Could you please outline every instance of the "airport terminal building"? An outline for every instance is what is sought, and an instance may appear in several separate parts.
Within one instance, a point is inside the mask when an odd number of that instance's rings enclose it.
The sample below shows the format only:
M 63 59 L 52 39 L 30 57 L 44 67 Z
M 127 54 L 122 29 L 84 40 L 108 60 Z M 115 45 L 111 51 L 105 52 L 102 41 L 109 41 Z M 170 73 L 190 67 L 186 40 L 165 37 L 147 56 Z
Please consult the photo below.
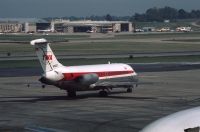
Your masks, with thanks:
M 99 33 L 116 32 L 132 32 L 133 30 L 133 24 L 131 22 L 125 21 L 93 21 L 89 20 L 79 21 L 59 20 L 55 20 L 51 22 L 51 28 L 53 32 L 73 33 L 87 32 L 90 33 L 95 32 Z

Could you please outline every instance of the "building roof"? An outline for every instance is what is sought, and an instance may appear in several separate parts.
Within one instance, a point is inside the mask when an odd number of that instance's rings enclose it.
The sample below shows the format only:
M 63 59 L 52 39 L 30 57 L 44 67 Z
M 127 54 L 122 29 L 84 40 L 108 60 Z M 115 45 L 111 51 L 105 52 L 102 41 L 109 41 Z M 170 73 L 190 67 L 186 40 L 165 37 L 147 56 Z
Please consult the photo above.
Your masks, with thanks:
M 27 22 L 36 23 L 46 23 L 47 21 L 43 19 L 35 18 L 0 18 L 0 22 L 10 22 L 10 23 L 14 22 L 23 23 Z
M 57 20 L 53 20 L 53 22 L 58 23 L 64 23 L 79 24 L 106 24 L 121 23 L 131 23 L 128 21 L 99 21 L 85 20 L 74 21 L 66 20 L 59 19 Z

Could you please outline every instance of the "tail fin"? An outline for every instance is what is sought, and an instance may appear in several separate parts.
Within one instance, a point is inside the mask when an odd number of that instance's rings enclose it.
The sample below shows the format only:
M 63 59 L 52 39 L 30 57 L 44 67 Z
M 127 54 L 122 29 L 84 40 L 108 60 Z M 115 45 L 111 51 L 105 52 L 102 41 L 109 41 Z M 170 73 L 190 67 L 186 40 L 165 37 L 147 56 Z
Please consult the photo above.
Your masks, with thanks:
M 43 39 L 40 39 L 32 40 L 30 43 L 35 46 L 35 50 L 40 62 L 44 72 L 46 73 L 47 72 L 52 71 L 57 68 L 62 66 L 63 65 L 59 63 L 51 49 L 48 42 L 46 41 L 48 40 L 41 38 Z

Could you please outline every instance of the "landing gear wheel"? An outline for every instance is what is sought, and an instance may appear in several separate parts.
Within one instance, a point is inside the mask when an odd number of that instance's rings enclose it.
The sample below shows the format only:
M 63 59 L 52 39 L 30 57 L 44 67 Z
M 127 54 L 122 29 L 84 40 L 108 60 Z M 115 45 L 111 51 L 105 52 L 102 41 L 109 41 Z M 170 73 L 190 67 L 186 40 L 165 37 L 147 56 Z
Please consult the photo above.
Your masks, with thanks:
M 128 88 L 127 91 L 127 93 L 132 93 L 133 89 L 132 91 L 132 88 Z
M 42 85 L 43 90 L 46 86 L 44 85 Z
M 100 97 L 107 97 L 108 95 L 107 91 L 100 91 L 99 94 Z
M 76 91 L 70 91 L 72 90 L 68 91 L 67 90 L 68 97 L 76 97 Z

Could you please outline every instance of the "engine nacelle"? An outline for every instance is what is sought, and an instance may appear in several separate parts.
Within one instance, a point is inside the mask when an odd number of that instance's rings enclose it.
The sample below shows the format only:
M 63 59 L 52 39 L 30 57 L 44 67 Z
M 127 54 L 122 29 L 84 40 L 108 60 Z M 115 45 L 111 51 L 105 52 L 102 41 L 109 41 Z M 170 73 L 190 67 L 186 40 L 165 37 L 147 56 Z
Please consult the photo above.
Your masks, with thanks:
M 93 73 L 91 74 L 85 74 L 80 76 L 75 79 L 75 81 L 83 85 L 90 85 L 96 83 L 99 79 L 98 75 Z
M 48 85 L 53 85 L 57 84 L 57 81 L 62 80 L 64 78 L 63 74 L 53 70 L 53 71 L 46 72 L 39 80 L 41 82 Z
M 53 81 L 59 81 L 63 79 L 64 77 L 65 76 L 61 73 L 54 70 L 52 71 L 47 72 L 42 76 L 45 77 L 45 78 L 50 80 Z

